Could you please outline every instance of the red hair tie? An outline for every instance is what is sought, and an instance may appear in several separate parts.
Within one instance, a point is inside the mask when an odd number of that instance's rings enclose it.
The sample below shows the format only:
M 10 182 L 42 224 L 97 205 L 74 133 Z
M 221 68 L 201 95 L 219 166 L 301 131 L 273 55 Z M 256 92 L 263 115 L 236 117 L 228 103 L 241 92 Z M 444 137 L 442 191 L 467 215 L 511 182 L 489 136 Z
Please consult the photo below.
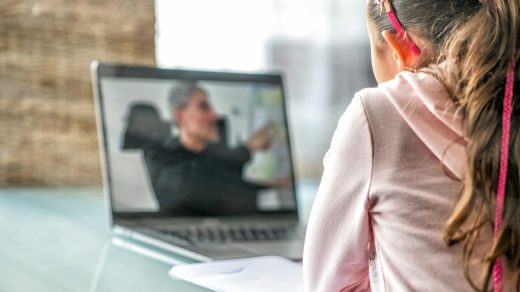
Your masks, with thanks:
M 375 4 L 381 5 L 381 9 L 385 8 L 386 13 L 392 25 L 399 35 L 403 36 L 403 39 L 405 43 L 416 56 L 420 55 L 421 51 L 417 45 L 411 39 L 404 28 L 399 21 L 393 10 L 391 5 L 390 0 L 375 0 Z
M 498 188 L 496 202 L 495 222 L 494 231 L 494 238 L 497 240 L 503 219 L 503 212 L 506 190 L 509 148 L 510 128 L 512 109 L 512 99 L 514 91 L 515 71 L 515 58 L 514 56 L 508 61 L 507 72 L 504 100 L 503 103 L 502 126 L 501 148 L 500 163 L 500 168 L 498 184 Z M 503 287 L 502 266 L 501 259 L 497 257 L 493 267 L 493 282 L 494 292 L 501 292 Z

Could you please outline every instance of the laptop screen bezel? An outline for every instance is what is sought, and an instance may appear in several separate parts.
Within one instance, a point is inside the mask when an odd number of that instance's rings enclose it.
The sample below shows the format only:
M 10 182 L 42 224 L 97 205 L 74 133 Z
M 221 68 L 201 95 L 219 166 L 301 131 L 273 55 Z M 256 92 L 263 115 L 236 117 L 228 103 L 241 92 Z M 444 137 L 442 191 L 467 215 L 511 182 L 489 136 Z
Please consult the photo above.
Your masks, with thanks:
M 295 204 L 295 210 L 268 211 L 252 214 L 251 217 L 266 216 L 278 216 L 283 215 L 292 219 L 298 220 L 299 216 L 298 198 L 296 192 L 294 164 L 294 159 L 292 151 L 286 101 L 282 75 L 277 73 L 264 74 L 254 73 L 223 72 L 177 69 L 168 69 L 136 65 L 110 64 L 99 63 L 95 60 L 91 65 L 94 95 L 98 128 L 98 133 L 101 155 L 101 159 L 104 187 L 112 219 L 112 225 L 118 219 L 128 220 L 134 218 L 178 218 L 178 216 L 156 212 L 135 212 L 131 211 L 127 212 L 115 211 L 112 205 L 113 200 L 113 196 L 109 148 L 106 135 L 105 114 L 102 85 L 101 85 L 103 78 L 128 78 L 151 79 L 180 80 L 191 80 L 233 82 L 250 82 L 279 85 L 282 93 L 282 100 L 283 120 L 287 137 L 287 144 L 289 156 L 291 187 Z M 207 217 L 216 218 L 224 217 L 228 218 L 234 216 L 193 216 L 189 218 L 203 218 Z

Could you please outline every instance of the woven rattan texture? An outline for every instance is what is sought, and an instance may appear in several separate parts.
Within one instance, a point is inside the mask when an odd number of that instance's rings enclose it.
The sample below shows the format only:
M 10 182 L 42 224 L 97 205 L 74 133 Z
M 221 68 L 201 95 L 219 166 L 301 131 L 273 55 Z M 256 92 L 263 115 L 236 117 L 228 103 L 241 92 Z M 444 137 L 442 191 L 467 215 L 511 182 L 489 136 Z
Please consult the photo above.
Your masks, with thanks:
M 76 0 L 52 0 L 38 1 L 16 0 L 2 0 L 0 7 L 0 186 L 58 186 L 99 185 L 101 181 L 99 158 L 89 67 L 92 60 L 111 62 L 155 65 L 155 30 L 154 0 L 110 0 L 98 1 Z

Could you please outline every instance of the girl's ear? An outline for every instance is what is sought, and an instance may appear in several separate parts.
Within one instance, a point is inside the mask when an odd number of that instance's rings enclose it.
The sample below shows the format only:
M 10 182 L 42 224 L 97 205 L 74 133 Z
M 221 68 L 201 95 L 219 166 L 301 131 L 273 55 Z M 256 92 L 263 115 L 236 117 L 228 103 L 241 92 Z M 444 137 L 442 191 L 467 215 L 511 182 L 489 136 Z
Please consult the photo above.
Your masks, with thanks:
M 396 62 L 398 70 L 401 71 L 416 67 L 414 65 L 417 63 L 419 56 L 413 53 L 411 49 L 407 45 L 404 41 L 402 36 L 398 36 L 397 34 L 392 32 L 388 30 L 382 31 L 382 36 L 387 43 L 390 47 L 393 53 L 392 54 Z

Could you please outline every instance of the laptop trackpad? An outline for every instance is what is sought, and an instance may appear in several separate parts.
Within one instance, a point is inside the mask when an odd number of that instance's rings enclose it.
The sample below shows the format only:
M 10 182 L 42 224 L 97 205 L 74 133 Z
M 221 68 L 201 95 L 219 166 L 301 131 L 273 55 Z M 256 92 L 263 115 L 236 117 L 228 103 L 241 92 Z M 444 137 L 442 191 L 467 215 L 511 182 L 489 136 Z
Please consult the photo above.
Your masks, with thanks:
M 303 240 L 278 240 L 276 241 L 255 242 L 239 243 L 235 245 L 239 247 L 252 252 L 258 255 L 273 255 L 280 256 L 295 260 L 301 260 L 303 253 Z
M 216 260 L 222 259 L 251 257 L 256 255 L 256 253 L 242 247 L 238 244 L 231 243 L 227 244 L 205 243 L 207 244 L 199 244 L 190 246 L 189 249 L 209 257 Z

